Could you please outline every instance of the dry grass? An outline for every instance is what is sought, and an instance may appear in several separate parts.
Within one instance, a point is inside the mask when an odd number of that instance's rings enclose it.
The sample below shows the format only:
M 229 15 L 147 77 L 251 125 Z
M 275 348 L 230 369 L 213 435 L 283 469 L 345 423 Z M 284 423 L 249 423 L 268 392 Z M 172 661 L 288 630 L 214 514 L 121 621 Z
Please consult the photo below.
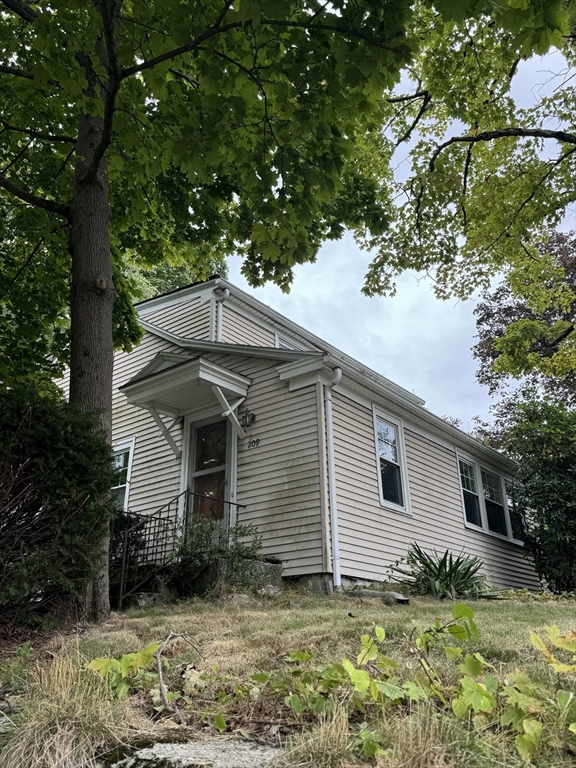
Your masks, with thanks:
M 1 734 L 0 768 L 95 768 L 97 758 L 111 748 L 125 741 L 130 729 L 138 726 L 138 719 L 127 702 L 112 702 L 105 682 L 95 673 L 85 668 L 73 654 L 56 657 L 47 667 L 34 669 L 22 712 L 13 717 L 12 725 Z
M 99 752 L 125 739 L 132 714 L 125 706 L 111 702 L 101 680 L 79 668 L 76 657 L 119 656 L 164 638 L 169 631 L 189 633 L 202 650 L 202 659 L 184 641 L 169 650 L 171 668 L 164 673 L 169 686 L 179 691 L 181 670 L 192 661 L 200 673 L 218 668 L 217 676 L 229 676 L 226 691 L 233 692 L 236 682 L 246 682 L 253 673 L 290 669 L 285 657 L 291 651 L 305 650 L 314 654 L 314 664 L 326 664 L 357 655 L 360 636 L 375 623 L 386 628 L 386 653 L 396 659 L 405 673 L 412 677 L 416 665 L 401 640 L 415 619 L 425 626 L 437 617 L 448 619 L 452 605 L 414 597 L 410 606 L 385 606 L 378 600 L 335 595 L 329 598 L 288 592 L 275 599 L 252 599 L 240 605 L 226 599 L 211 601 L 193 600 L 182 604 L 130 610 L 122 614 L 113 614 L 108 622 L 76 638 L 54 641 L 50 651 L 64 654 L 43 672 L 36 672 L 21 723 L 14 728 L 12 739 L 0 754 L 0 768 L 90 768 Z M 423 709 L 408 715 L 384 714 L 369 726 L 380 734 L 385 752 L 378 757 L 377 768 L 519 768 L 520 762 L 512 745 L 501 743 L 499 735 L 488 732 L 478 736 L 450 717 L 442 718 Z M 556 623 L 565 631 L 576 626 L 573 603 L 486 602 L 471 603 L 482 638 L 468 650 L 481 652 L 502 676 L 520 667 L 536 679 L 550 684 L 550 671 L 529 643 L 529 632 Z M 288 750 L 290 765 L 302 768 L 345 768 L 361 761 L 360 750 L 351 747 L 360 727 L 359 720 L 348 724 L 345 711 L 336 709 L 333 714 L 292 739 Z M 273 706 L 283 707 L 282 699 L 253 701 L 249 698 L 220 705 L 214 698 L 223 685 L 210 682 L 186 711 L 189 722 L 203 720 L 202 712 L 222 710 L 232 729 L 284 718 L 288 711 L 274 713 Z M 456 666 L 439 653 L 433 660 L 448 679 L 459 677 Z M 567 765 L 549 760 L 537 764 L 547 768 Z M 145 694 L 136 700 L 145 703 Z
M 286 752 L 280 765 L 295 768 L 341 768 L 345 765 L 349 765 L 353 755 L 353 743 L 351 739 L 347 713 L 341 704 L 336 703 L 330 713 L 320 718 L 319 722 L 311 730 L 302 732 L 285 743 Z

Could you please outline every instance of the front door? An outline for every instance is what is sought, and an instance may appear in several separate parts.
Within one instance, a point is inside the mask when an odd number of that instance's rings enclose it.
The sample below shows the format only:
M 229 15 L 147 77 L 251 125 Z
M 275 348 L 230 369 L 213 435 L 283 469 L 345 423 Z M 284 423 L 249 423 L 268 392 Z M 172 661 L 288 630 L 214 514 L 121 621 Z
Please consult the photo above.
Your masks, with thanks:
M 193 494 L 191 506 L 193 518 L 202 517 L 214 520 L 221 520 L 227 526 L 228 490 L 227 474 L 228 458 L 228 424 L 227 420 L 223 420 L 194 428 L 191 433 L 191 463 L 189 481 L 189 487 Z

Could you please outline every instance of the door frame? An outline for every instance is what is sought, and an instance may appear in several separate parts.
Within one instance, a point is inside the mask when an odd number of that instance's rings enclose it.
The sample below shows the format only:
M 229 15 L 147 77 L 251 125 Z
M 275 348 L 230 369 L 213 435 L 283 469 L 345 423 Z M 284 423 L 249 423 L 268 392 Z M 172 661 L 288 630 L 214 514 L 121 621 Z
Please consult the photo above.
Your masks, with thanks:
M 237 498 L 237 468 L 238 446 L 238 435 L 232 427 L 230 420 L 222 416 L 220 406 L 184 417 L 181 468 L 180 493 L 184 494 L 188 486 L 192 459 L 191 440 L 196 428 L 220 421 L 226 421 L 227 427 L 226 439 L 227 443 L 225 472 L 226 476 L 226 488 L 225 499 L 228 504 L 228 512 L 224 519 L 227 530 L 236 524 L 237 518 L 237 509 L 235 505 Z M 181 528 L 185 525 L 185 503 L 183 494 L 180 501 L 178 512 L 179 524 Z

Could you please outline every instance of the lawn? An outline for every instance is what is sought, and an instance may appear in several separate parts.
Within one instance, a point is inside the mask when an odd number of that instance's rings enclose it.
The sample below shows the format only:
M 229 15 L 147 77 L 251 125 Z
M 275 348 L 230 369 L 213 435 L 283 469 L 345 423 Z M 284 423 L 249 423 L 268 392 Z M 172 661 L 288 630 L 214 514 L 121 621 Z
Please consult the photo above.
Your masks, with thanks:
M 501 729 L 493 716 L 454 718 L 449 702 L 445 708 L 439 701 L 365 702 L 364 713 L 357 707 L 351 687 L 337 689 L 325 711 L 294 710 L 285 699 L 298 689 L 304 701 L 305 681 L 319 678 L 314 670 L 348 658 L 355 662 L 361 647 L 360 635 L 371 634 L 374 625 L 384 627 L 386 636 L 379 650 L 400 665 L 394 676 L 399 681 L 414 679 L 421 671 L 417 653 L 408 641 L 415 620 L 425 629 L 437 619 L 449 622 L 453 603 L 413 597 L 409 606 L 387 606 L 377 599 L 335 595 L 329 598 L 288 590 L 275 598 L 231 598 L 214 601 L 201 600 L 112 614 L 109 622 L 80 634 L 53 637 L 36 653 L 40 664 L 49 667 L 51 659 L 113 657 L 136 652 L 153 642 L 160 642 L 171 632 L 189 635 L 172 642 L 163 654 L 167 661 L 163 676 L 168 690 L 177 696 L 168 703 L 178 713 L 158 712 L 153 706 L 162 707 L 156 680 L 142 680 L 114 714 L 104 713 L 129 729 L 116 739 L 129 742 L 139 732 L 149 734 L 171 725 L 176 733 L 216 733 L 215 725 L 229 734 L 277 743 L 280 739 L 287 747 L 289 765 L 334 768 L 363 764 L 388 768 L 479 768 L 526 765 L 516 749 L 514 731 Z M 553 710 L 558 688 L 568 692 L 566 716 L 572 723 L 576 716 L 576 675 L 556 675 L 530 641 L 530 630 L 543 633 L 545 626 L 556 624 L 564 633 L 576 628 L 576 604 L 572 601 L 526 603 L 511 601 L 471 601 L 480 638 L 461 643 L 464 654 L 479 654 L 492 666 L 484 670 L 502 682 L 519 669 L 528 674 L 535 685 L 548 692 Z M 566 736 L 567 725 L 549 709 L 537 716 L 545 722 L 545 736 L 531 752 L 531 763 L 539 768 L 576 765 L 576 737 Z M 428 658 L 447 690 L 463 677 L 457 666 L 463 659 L 449 660 L 442 646 L 431 648 Z M 374 745 L 375 757 L 367 757 L 362 748 L 362 738 Z M 0 768 L 21 768 L 17 764 L 8 764 L 0 752 Z M 297 660 L 287 661 L 289 653 L 301 652 Z M 317 681 L 308 686 L 313 695 Z

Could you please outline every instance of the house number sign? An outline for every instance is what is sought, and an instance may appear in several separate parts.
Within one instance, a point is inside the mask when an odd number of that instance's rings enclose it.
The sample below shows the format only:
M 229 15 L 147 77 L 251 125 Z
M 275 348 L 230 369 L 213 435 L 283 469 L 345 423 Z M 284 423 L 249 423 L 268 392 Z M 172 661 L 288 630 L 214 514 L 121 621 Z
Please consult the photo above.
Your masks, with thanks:
M 253 439 L 249 441 L 248 442 L 248 448 L 254 448 L 258 446 L 260 442 L 261 441 L 257 438 L 258 439 Z

